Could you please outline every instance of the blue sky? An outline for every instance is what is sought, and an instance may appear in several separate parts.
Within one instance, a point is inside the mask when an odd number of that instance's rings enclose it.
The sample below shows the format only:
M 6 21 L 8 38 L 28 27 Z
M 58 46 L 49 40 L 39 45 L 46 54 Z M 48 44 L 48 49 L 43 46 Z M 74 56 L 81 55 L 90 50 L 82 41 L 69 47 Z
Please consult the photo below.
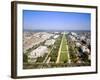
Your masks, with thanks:
M 81 13 L 65 12 L 61 12 L 45 11 L 39 11 L 27 10 L 23 10 L 23 25 L 24 29 L 33 30 L 90 30 L 91 22 L 90 24 L 91 20 L 91 14 L 87 13 Z

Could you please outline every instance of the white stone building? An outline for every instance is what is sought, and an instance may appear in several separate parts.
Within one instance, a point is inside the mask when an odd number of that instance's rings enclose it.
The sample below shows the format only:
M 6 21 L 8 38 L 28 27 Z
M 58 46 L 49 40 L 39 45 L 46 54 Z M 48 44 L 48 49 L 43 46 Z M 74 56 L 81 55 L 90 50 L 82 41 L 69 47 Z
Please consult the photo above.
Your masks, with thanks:
M 86 46 L 82 46 L 82 50 L 83 52 L 87 52 L 89 55 L 90 51 Z
M 53 39 L 49 39 L 51 40 L 47 40 L 45 43 L 46 46 L 49 46 L 54 44 L 55 42 L 55 40 Z
M 81 47 L 81 44 L 78 42 L 76 42 L 76 46 L 79 47 Z
M 55 39 L 59 37 L 59 35 L 55 35 L 54 38 Z
M 38 58 L 38 57 L 42 57 L 44 54 L 48 53 L 48 48 L 46 46 L 40 46 L 34 50 L 36 49 L 29 53 L 28 58 L 29 58 L 29 60 L 33 60 L 33 62 L 36 60 L 36 58 Z M 30 62 L 30 61 L 29 61 Z M 32 62 L 32 61 L 31 62 Z

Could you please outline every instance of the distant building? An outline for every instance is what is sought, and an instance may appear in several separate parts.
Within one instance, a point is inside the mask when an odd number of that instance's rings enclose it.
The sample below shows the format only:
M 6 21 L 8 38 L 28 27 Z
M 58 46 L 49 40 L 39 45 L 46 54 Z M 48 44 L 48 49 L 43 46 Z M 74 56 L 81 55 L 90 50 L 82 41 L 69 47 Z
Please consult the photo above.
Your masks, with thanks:
M 69 34 L 69 39 L 72 41 L 76 41 L 76 38 L 74 36 L 70 35 Z
M 54 38 L 55 39 L 59 37 L 59 35 L 55 35 Z
M 92 40 L 88 39 L 86 41 L 87 45 L 89 45 L 91 41 Z
M 32 62 L 31 60 L 34 60 L 33 61 L 33 63 L 36 59 L 36 58 L 41 57 L 45 54 L 48 53 L 48 48 L 45 46 L 40 46 L 34 50 L 33 51 L 29 53 L 28 57 L 30 60 L 29 61 Z
M 27 52 L 28 49 L 32 48 L 32 47 L 41 43 L 42 43 L 54 35 L 52 33 L 44 32 L 32 32 L 30 33 L 24 33 L 24 35 L 30 35 L 27 39 L 27 36 L 24 37 L 24 42 L 23 40 L 24 44 L 23 43 L 24 47 L 23 45 L 24 50 L 24 53 Z
M 81 36 L 80 39 L 81 40 L 85 40 L 85 36 Z
M 86 46 L 82 46 L 82 50 L 83 52 L 87 52 L 89 55 L 90 51 Z
M 76 42 L 76 47 L 81 47 L 81 44 L 78 42 Z
M 71 35 L 75 37 L 77 37 L 77 34 L 75 32 L 71 32 Z
M 46 40 L 45 45 L 48 46 L 52 45 L 56 42 L 55 41 L 54 39 L 49 39 L 51 40 Z

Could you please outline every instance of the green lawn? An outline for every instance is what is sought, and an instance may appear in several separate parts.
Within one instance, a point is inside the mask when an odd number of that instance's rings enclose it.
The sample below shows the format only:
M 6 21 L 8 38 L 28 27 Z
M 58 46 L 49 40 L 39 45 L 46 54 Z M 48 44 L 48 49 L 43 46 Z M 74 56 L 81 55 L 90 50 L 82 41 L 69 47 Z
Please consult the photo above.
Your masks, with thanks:
M 53 48 L 49 56 L 51 58 L 50 61 L 51 62 L 56 62 L 58 53 L 59 47 L 61 42 L 62 36 L 58 37 L 58 38 L 55 43 L 54 46 L 56 48 Z
M 67 55 L 66 51 L 61 51 L 60 62 L 65 63 L 68 61 Z
M 65 35 L 66 34 L 63 34 L 63 38 L 61 50 L 60 61 L 60 62 L 65 63 L 68 61 L 67 48 L 66 49 L 67 44 L 66 40 L 67 42 Z

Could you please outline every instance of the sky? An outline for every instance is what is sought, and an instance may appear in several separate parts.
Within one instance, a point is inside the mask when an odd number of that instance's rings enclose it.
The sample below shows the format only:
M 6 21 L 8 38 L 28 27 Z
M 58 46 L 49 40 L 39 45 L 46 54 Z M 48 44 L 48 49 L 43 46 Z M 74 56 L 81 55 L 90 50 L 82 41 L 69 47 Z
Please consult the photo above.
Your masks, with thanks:
M 91 14 L 87 13 L 83 13 L 67 12 L 62 12 L 46 11 L 41 11 L 27 10 L 23 10 L 23 24 L 24 30 L 90 30 L 91 22 Z

